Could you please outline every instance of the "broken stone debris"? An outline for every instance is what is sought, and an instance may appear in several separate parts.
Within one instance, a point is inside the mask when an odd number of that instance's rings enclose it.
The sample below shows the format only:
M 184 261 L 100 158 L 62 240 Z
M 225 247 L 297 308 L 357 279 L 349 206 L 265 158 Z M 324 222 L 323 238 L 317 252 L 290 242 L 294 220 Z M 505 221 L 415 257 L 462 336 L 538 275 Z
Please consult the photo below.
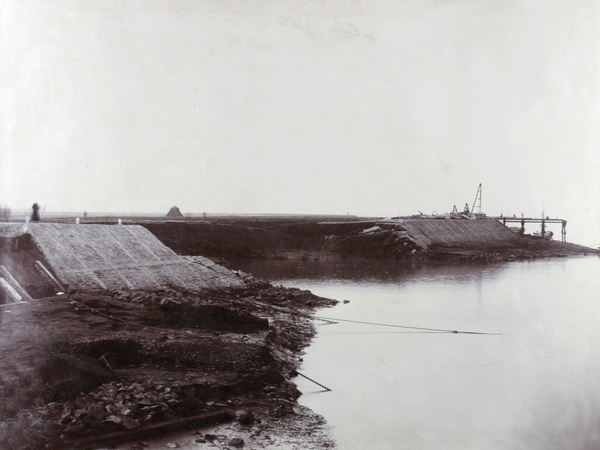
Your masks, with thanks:
M 236 447 L 243 447 L 244 445 L 244 440 L 241 438 L 233 438 L 229 440 L 228 445 Z
M 7 429 L 7 435 L 13 434 L 17 436 L 20 430 L 41 438 L 59 435 L 66 439 L 88 435 L 92 430 L 96 433 L 105 433 L 123 430 L 129 430 L 166 418 L 181 402 L 180 398 L 167 386 L 156 385 L 151 382 L 142 384 L 138 383 L 128 384 L 116 381 L 104 384 L 90 394 L 80 394 L 75 400 L 62 403 L 53 402 L 41 407 L 21 411 L 15 420 L 9 420 L 2 423 Z

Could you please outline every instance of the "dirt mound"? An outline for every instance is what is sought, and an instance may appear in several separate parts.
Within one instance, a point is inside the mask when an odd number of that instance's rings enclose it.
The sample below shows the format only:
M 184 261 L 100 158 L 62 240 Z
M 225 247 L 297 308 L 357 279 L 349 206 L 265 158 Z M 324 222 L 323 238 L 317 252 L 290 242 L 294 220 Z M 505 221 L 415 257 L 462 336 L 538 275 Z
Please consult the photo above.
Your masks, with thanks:
M 252 411 L 268 423 L 272 414 L 282 413 L 278 402 L 289 402 L 285 413 L 294 416 L 293 403 L 300 393 L 288 380 L 299 364 L 299 350 L 308 344 L 315 331 L 310 319 L 312 308 L 333 303 L 304 291 L 290 290 L 249 279 L 244 290 L 221 290 L 195 294 L 175 290 L 124 292 L 109 296 L 83 295 L 59 296 L 0 307 L 0 410 L 0 448 L 80 447 L 100 442 L 131 438 L 133 432 L 143 433 L 184 424 L 187 418 L 200 417 L 198 423 L 207 424 L 218 416 L 220 421 L 236 417 L 227 411 L 237 407 Z M 256 437 L 254 443 L 260 445 L 260 438 Z

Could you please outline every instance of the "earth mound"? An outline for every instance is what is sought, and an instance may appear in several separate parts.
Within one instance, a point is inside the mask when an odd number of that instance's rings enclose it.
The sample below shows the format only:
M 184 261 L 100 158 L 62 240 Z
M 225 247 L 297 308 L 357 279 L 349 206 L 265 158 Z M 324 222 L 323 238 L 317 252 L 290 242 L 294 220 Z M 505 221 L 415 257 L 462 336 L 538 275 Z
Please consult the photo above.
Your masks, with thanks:
M 181 218 L 185 217 L 183 215 L 177 206 L 172 206 L 167 214 L 167 217 L 174 218 Z

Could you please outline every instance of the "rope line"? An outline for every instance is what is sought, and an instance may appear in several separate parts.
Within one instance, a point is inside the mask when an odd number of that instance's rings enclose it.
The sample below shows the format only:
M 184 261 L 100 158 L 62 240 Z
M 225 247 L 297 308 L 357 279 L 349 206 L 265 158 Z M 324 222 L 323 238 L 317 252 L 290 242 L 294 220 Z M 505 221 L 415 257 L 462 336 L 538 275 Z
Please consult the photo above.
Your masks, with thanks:
M 344 319 L 332 318 L 320 316 L 311 316 L 303 314 L 299 314 L 289 311 L 290 314 L 324 321 L 327 325 L 339 322 L 344 322 L 371 325 L 398 328 L 432 332 L 441 333 L 463 334 L 484 335 L 502 335 L 499 333 L 492 333 L 444 329 L 420 327 L 381 323 Z M 174 334 L 189 337 L 189 334 L 180 332 L 176 330 L 166 330 L 151 326 L 140 324 L 106 314 L 102 313 L 96 309 L 69 298 L 69 301 L 78 305 L 79 307 L 87 309 L 93 313 L 106 318 L 135 326 L 140 328 L 144 328 L 166 334 Z
M 330 392 L 331 390 L 331 389 L 325 386 L 303 374 L 299 372 L 295 371 L 296 374 L 303 377 L 308 380 L 321 387 L 325 389 L 325 392 Z
M 315 316 L 316 319 L 323 320 L 327 320 L 353 323 L 380 326 L 398 328 L 417 330 L 435 332 L 442 333 L 463 334 L 486 335 L 502 335 L 499 333 L 492 333 L 482 332 L 468 331 L 456 330 L 433 328 L 420 327 L 400 325 L 361 321 L 346 319 L 332 318 L 320 316 Z

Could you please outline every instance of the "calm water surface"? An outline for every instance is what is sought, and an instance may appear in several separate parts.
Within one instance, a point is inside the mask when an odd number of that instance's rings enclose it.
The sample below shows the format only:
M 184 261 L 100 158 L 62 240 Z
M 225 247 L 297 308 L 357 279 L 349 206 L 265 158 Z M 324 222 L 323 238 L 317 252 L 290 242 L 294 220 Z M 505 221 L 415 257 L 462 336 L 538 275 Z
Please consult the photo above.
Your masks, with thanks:
M 500 335 L 475 335 L 425 332 L 341 322 L 333 325 L 317 325 L 318 335 L 307 350 L 301 372 L 331 388 L 332 392 L 319 392 L 319 387 L 301 378 L 295 380 L 303 393 L 300 402 L 324 416 L 332 428 L 332 434 L 341 449 L 600 449 L 600 257 L 582 257 L 487 265 L 404 267 L 393 262 L 349 262 L 342 264 L 311 262 L 252 262 L 241 269 L 276 283 L 308 289 L 319 295 L 351 302 L 318 311 L 320 315 L 335 318 L 432 328 L 488 332 Z

